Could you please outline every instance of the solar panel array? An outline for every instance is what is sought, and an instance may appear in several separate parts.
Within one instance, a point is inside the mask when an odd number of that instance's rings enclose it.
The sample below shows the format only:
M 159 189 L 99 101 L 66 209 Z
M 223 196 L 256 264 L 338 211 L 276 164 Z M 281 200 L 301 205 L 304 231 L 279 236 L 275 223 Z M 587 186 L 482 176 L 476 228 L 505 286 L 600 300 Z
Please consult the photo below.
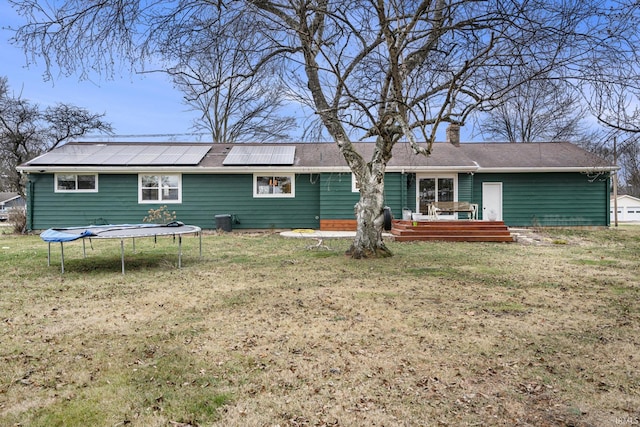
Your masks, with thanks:
M 224 166 L 257 165 L 293 165 L 295 158 L 295 146 L 265 145 L 253 146 L 255 145 L 247 146 L 239 145 L 233 147 L 223 162 Z
M 211 148 L 210 144 L 193 145 L 189 144 L 163 145 L 129 144 L 67 144 L 51 152 L 45 154 L 29 162 L 30 165 L 47 165 L 51 166 L 60 165 L 89 166 L 89 165 L 110 166 L 135 165 L 152 166 L 167 165 L 178 166 L 197 165 L 204 157 Z

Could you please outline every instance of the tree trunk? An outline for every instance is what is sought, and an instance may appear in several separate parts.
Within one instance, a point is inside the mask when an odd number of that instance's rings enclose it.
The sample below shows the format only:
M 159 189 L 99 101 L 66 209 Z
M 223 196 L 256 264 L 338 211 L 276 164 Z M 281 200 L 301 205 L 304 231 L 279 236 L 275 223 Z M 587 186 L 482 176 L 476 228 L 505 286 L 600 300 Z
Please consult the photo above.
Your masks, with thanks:
M 389 257 L 393 254 L 386 246 L 383 241 L 382 236 L 384 225 L 384 199 L 383 195 L 384 187 L 384 173 L 377 178 L 369 176 L 369 179 L 359 180 L 360 194 L 360 201 L 354 206 L 357 225 L 356 235 L 351 247 L 347 250 L 346 254 L 356 259 Z

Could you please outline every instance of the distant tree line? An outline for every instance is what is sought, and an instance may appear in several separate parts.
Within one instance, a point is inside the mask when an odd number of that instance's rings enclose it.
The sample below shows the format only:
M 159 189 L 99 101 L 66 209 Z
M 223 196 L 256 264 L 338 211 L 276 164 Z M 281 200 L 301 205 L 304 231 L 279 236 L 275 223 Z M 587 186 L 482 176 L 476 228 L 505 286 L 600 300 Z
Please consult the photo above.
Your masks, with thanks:
M 485 139 L 515 143 L 546 142 L 566 141 L 575 143 L 594 153 L 615 163 L 621 168 L 617 175 L 619 184 L 618 193 L 640 197 L 640 111 L 632 104 L 640 99 L 636 90 L 626 82 L 616 85 L 599 80 L 593 89 L 601 92 L 596 96 L 589 92 L 582 92 L 584 86 L 575 87 L 568 82 L 549 76 L 526 81 L 506 96 L 476 114 L 478 128 Z
M 112 125 L 102 120 L 105 114 L 96 114 L 77 106 L 61 103 L 43 108 L 22 97 L 20 93 L 15 93 L 10 89 L 7 77 L 0 77 L 0 191 L 17 192 L 24 196 L 24 187 L 22 178 L 16 169 L 17 166 L 49 150 L 74 138 L 82 137 L 88 133 L 95 131 L 108 133 L 112 132 Z

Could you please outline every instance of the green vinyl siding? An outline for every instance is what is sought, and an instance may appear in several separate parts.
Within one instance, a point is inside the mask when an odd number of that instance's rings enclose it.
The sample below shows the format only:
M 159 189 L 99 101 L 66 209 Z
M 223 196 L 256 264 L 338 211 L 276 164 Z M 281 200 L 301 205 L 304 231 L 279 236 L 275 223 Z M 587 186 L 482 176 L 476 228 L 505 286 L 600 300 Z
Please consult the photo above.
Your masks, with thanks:
M 306 228 L 318 228 L 320 219 L 354 219 L 354 205 L 359 201 L 359 193 L 352 191 L 351 173 L 296 174 L 295 197 L 253 197 L 253 173 L 232 175 L 210 174 L 182 174 L 182 203 L 167 203 L 167 210 L 175 212 L 178 220 L 207 229 L 216 228 L 216 215 L 232 215 L 233 229 Z M 458 177 L 458 200 L 480 204 L 480 220 L 482 211 L 482 182 L 503 182 L 503 219 L 508 226 L 597 225 L 609 225 L 609 176 L 594 176 L 578 173 L 548 173 L 472 174 L 460 173 Z M 31 230 L 40 230 L 53 227 L 79 226 L 98 223 L 141 223 L 150 210 L 159 208 L 165 204 L 138 204 L 138 174 L 99 174 L 98 179 L 98 192 L 54 192 L 54 174 L 30 174 L 27 189 L 27 227 Z M 415 211 L 416 189 L 416 174 L 394 173 L 385 175 L 384 204 L 390 207 L 395 218 L 401 218 L 403 207 Z
M 319 228 L 319 192 L 318 175 L 296 174 L 296 198 L 253 198 L 253 174 L 223 175 L 182 174 L 182 203 L 138 203 L 138 174 L 99 174 L 99 191 L 94 193 L 55 193 L 53 175 L 47 174 L 31 174 L 27 188 L 30 206 L 27 227 L 32 230 L 40 230 L 55 227 L 79 226 L 100 223 L 141 223 L 150 210 L 166 205 L 169 212 L 176 212 L 177 220 L 207 229 L 216 228 L 215 215 L 233 215 L 233 228 Z
M 384 203 L 391 209 L 394 218 L 401 219 L 402 217 L 402 209 L 406 207 L 407 189 L 407 175 L 399 173 L 387 173 L 385 176 Z
M 464 174 L 460 173 L 462 174 L 458 174 L 458 178 L 457 182 L 458 188 L 458 201 L 468 202 L 472 201 L 473 195 L 473 175 L 469 174 Z
M 105 223 L 140 223 L 152 205 L 138 205 L 138 180 L 137 175 L 98 175 L 98 192 L 74 192 L 54 193 L 54 174 L 35 175 L 29 175 L 28 193 L 28 202 L 33 205 L 29 207 L 28 220 L 30 229 L 44 229 L 54 227 L 66 227 Z
M 607 175 L 595 176 L 579 173 L 537 173 L 505 174 L 483 174 L 475 173 L 473 185 L 473 200 L 479 204 L 480 220 L 482 212 L 482 182 L 502 182 L 503 190 L 503 220 L 509 226 L 608 226 L 609 180 Z
M 416 212 L 416 200 L 417 188 L 416 173 L 409 173 L 405 175 L 405 184 L 407 189 L 406 194 L 405 200 L 403 204 L 403 208 L 407 208 L 413 212 Z M 401 215 L 396 215 L 397 217 L 401 218 Z
M 355 219 L 354 208 L 359 199 L 359 192 L 352 192 L 352 173 L 323 173 L 319 175 L 320 191 L 320 214 L 322 219 Z
M 253 198 L 253 174 L 231 175 L 185 175 L 183 177 L 183 196 L 184 222 L 199 225 L 204 228 L 215 228 L 215 215 L 232 215 L 234 229 L 305 228 L 319 228 L 319 186 L 316 175 L 300 174 L 295 175 L 295 198 Z
M 320 194 L 321 216 L 322 219 L 355 219 L 354 208 L 360 197 L 359 192 L 352 192 L 352 173 L 323 173 L 320 177 L 320 182 L 321 190 Z M 407 207 L 407 197 L 409 202 L 415 204 L 415 197 L 413 192 L 411 197 L 407 188 L 407 174 L 395 173 L 387 173 L 385 177 L 384 200 L 384 205 L 390 207 L 395 218 L 401 218 L 403 207 Z

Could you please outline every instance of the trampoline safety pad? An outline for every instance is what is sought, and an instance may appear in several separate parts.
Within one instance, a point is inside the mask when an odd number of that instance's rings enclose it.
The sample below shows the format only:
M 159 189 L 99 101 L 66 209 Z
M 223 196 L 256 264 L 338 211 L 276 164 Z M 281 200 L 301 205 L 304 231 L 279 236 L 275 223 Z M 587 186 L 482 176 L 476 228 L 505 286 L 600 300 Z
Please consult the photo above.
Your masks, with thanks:
M 48 242 L 48 266 L 51 266 L 51 243 L 60 243 L 61 253 L 61 272 L 64 273 L 64 243 L 82 239 L 83 243 L 83 255 L 86 259 L 85 239 L 120 239 L 122 274 L 125 274 L 124 239 L 132 239 L 135 252 L 135 238 L 170 236 L 178 237 L 178 268 L 181 268 L 182 252 L 182 235 L 195 234 L 199 235 L 199 253 L 202 257 L 202 237 L 201 228 L 193 225 L 186 225 L 178 221 L 174 221 L 166 224 L 122 224 L 60 228 L 53 228 L 43 231 L 40 235 L 43 241 Z

